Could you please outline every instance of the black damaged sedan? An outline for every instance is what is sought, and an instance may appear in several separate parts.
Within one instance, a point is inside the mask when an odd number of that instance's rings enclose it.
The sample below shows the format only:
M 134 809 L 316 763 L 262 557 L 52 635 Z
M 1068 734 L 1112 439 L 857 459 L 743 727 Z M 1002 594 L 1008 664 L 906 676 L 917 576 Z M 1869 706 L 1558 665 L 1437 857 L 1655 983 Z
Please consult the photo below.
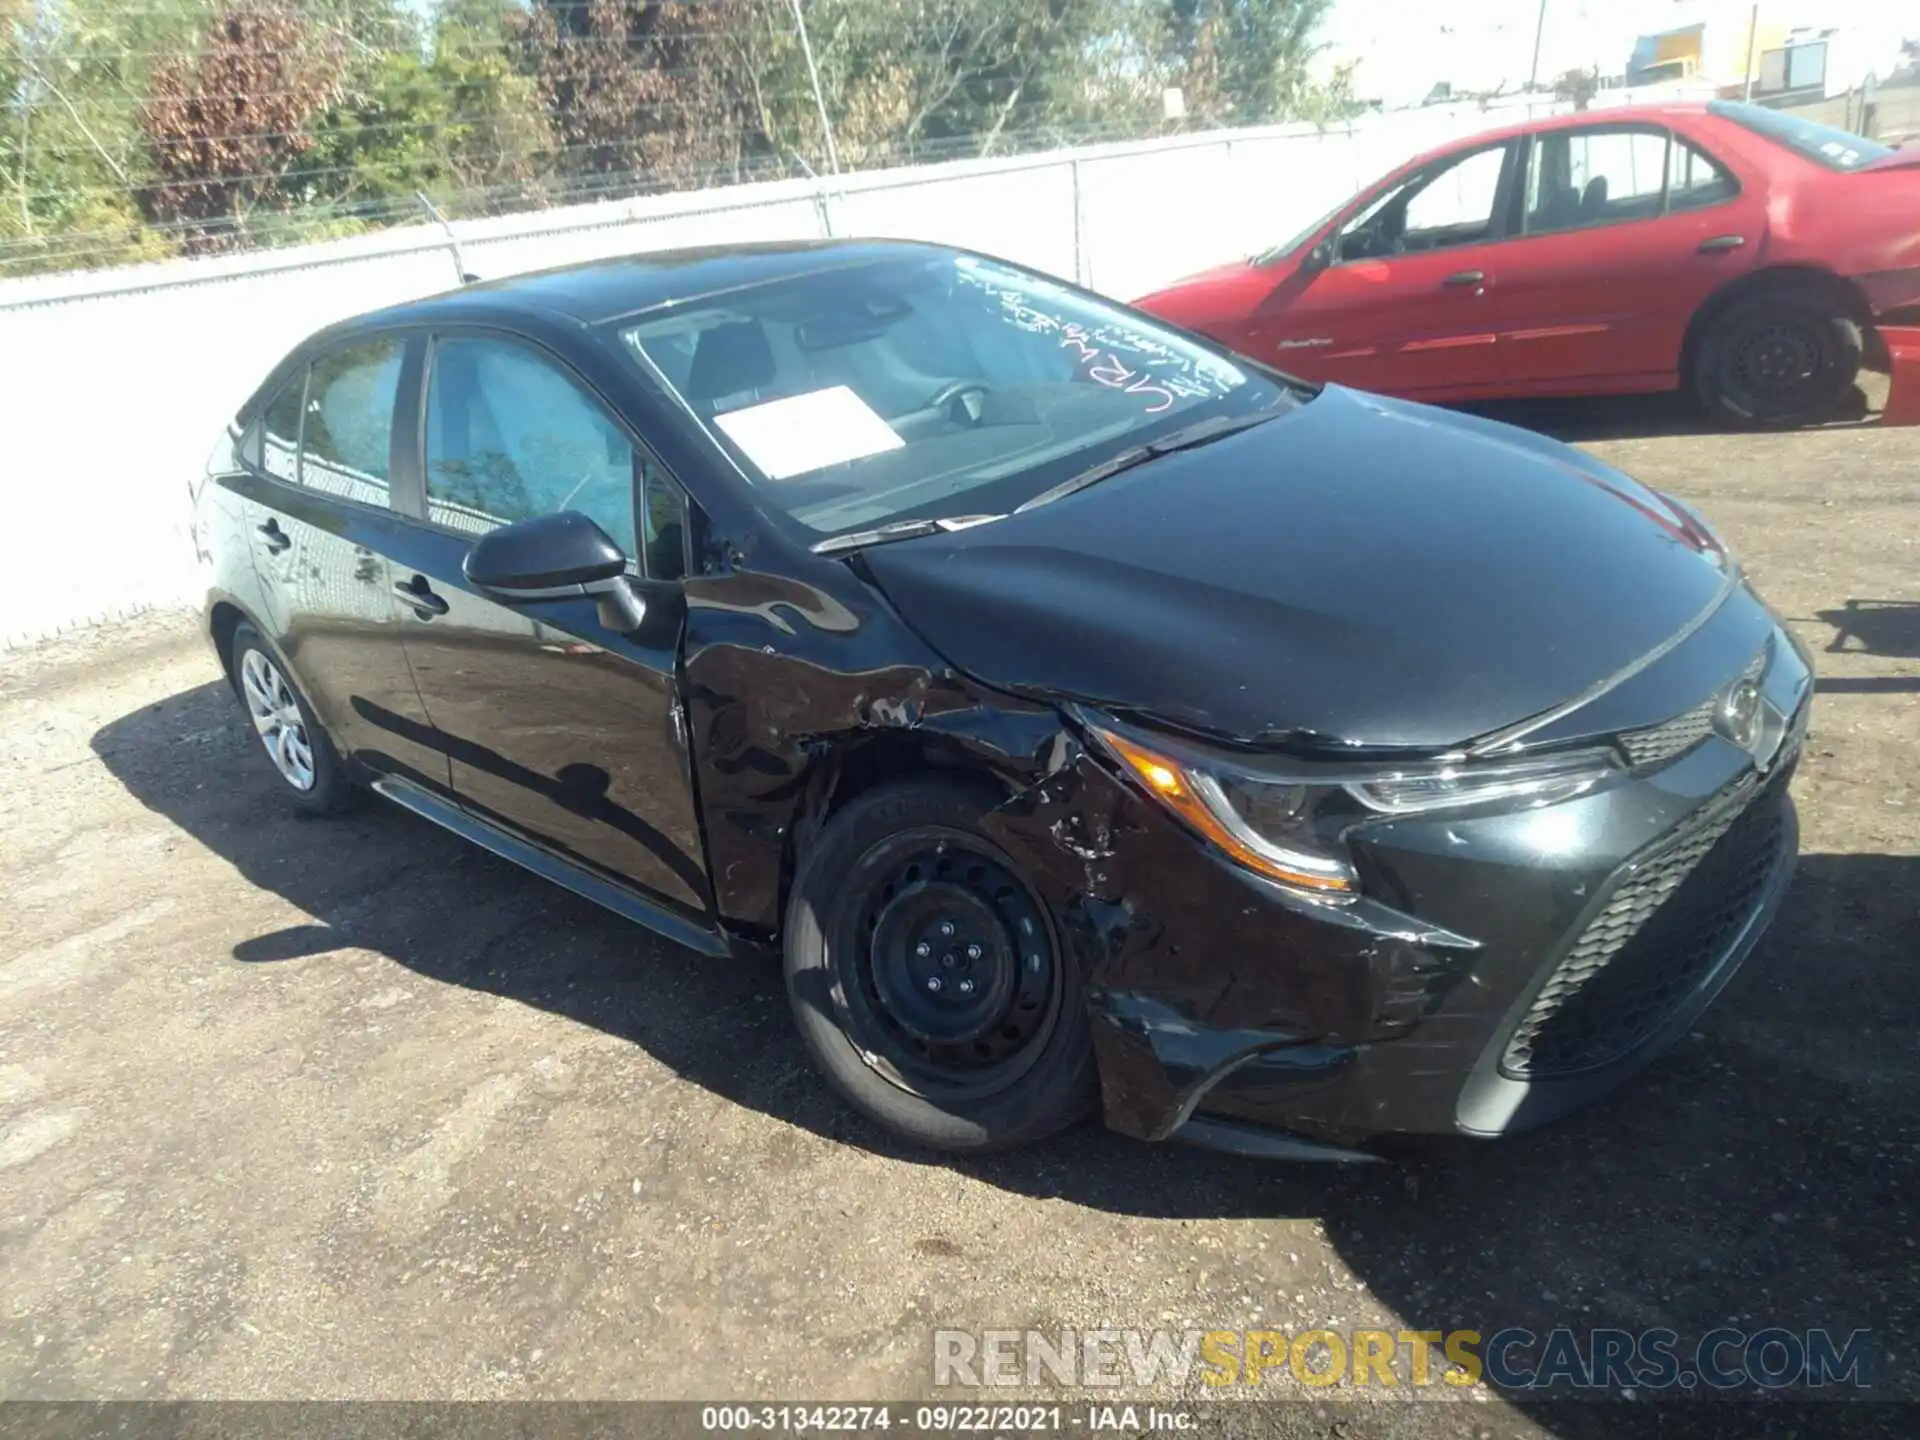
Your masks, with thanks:
M 292 805 L 331 812 L 370 790 L 723 963 L 778 948 L 799 1030 L 822 1071 L 849 1103 L 914 1142 L 974 1150 L 1039 1139 L 1097 1109 L 1119 1131 L 1282 1156 L 1337 1156 L 1388 1132 L 1497 1134 L 1545 1120 L 1615 1084 L 1688 1028 L 1755 944 L 1788 882 L 1798 843 L 1788 787 L 1807 722 L 1811 664 L 1697 514 L 1573 449 L 1498 424 L 1285 377 L 1085 291 L 979 255 L 905 243 L 823 243 L 649 255 L 476 286 L 332 327 L 288 355 L 241 410 L 193 491 L 209 635 Z

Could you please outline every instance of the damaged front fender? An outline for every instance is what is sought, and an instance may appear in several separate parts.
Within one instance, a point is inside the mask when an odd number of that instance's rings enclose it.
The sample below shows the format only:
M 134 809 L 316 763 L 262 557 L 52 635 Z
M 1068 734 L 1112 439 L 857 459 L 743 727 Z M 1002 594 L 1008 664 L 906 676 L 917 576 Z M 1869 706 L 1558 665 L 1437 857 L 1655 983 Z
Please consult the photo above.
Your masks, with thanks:
M 1256 1085 L 1262 1115 L 1285 1114 L 1288 1096 L 1304 1096 L 1336 1079 L 1365 1045 L 1402 1033 L 1431 1009 L 1459 973 L 1475 942 L 1420 923 L 1369 900 L 1334 908 L 1270 884 L 1207 852 L 1183 827 L 1127 787 L 1070 734 L 1061 735 L 1047 775 L 985 817 L 982 828 L 1022 864 L 1051 907 L 1085 980 L 1108 1126 L 1149 1141 L 1173 1137 L 1207 1097 L 1236 1080 Z

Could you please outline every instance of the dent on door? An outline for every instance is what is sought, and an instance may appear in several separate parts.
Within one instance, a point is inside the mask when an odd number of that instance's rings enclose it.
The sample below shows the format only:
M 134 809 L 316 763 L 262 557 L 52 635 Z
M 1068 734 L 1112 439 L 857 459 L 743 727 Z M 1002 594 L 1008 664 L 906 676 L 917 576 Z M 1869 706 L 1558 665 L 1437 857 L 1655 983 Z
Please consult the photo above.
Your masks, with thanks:
M 421 534 L 395 564 L 396 592 L 409 657 L 431 727 L 423 739 L 448 755 L 456 794 L 473 809 L 538 837 L 570 856 L 630 881 L 690 910 L 705 911 L 710 904 L 675 688 L 676 636 L 653 648 L 606 630 L 590 600 L 550 601 L 522 611 L 496 603 L 471 590 L 458 566 L 469 546 L 463 538 Z

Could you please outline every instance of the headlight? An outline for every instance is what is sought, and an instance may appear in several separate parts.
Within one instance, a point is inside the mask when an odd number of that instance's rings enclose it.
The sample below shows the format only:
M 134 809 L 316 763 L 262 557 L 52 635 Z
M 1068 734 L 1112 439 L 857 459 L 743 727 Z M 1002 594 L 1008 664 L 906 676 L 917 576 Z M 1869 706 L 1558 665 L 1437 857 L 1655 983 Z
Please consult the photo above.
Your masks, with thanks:
M 1591 790 L 1617 769 L 1611 751 L 1585 751 L 1558 756 L 1507 762 L 1440 764 L 1388 773 L 1348 783 L 1347 790 L 1369 808 L 1391 814 L 1407 814 L 1499 800 L 1523 802 L 1526 808 L 1558 803 Z
M 1091 723 L 1089 730 L 1155 800 L 1240 864 L 1272 880 L 1334 900 L 1357 893 L 1358 877 L 1339 832 L 1375 815 L 1407 815 L 1499 801 L 1518 809 L 1558 803 L 1591 790 L 1618 770 L 1610 751 L 1587 751 L 1551 757 L 1479 763 L 1435 762 L 1403 767 L 1301 766 L 1292 773 L 1240 764 L 1156 739 L 1148 741 Z
M 1095 728 L 1094 733 L 1156 799 L 1227 854 L 1254 871 L 1293 886 L 1330 894 L 1353 893 L 1358 881 L 1350 862 L 1311 834 L 1316 787 L 1285 782 L 1277 783 L 1247 774 L 1201 768 L 1160 753 L 1121 735 Z

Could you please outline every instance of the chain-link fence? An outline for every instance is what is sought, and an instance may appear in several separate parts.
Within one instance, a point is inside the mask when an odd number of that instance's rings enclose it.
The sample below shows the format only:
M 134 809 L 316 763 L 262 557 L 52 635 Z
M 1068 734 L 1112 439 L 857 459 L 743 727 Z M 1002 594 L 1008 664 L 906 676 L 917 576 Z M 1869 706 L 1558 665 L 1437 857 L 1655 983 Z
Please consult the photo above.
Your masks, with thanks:
M 420 219 L 424 201 L 449 218 L 471 218 L 639 194 L 1025 151 L 1288 119 L 1340 119 L 1352 106 L 1340 72 L 1313 79 L 1317 29 L 1330 0 L 0 0 L 0 234 L 0 277 L 319 240 Z

